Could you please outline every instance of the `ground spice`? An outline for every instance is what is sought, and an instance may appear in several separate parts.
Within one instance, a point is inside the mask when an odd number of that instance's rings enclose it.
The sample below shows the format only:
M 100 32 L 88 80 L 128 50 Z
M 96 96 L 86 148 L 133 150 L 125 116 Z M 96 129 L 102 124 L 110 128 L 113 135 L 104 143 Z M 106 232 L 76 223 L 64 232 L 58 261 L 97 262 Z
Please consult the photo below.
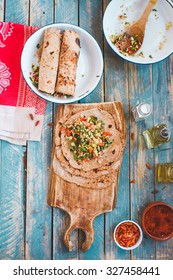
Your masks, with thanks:
M 130 247 L 134 246 L 137 242 L 140 236 L 140 232 L 138 228 L 134 223 L 130 222 L 125 222 L 121 224 L 117 227 L 117 229 L 115 233 L 115 237 L 117 241 L 121 246 L 126 247 Z
M 158 237 L 160 237 L 159 238 L 168 236 L 172 231 L 173 233 L 173 210 L 170 208 L 164 205 L 156 205 L 149 209 L 145 215 L 144 220 L 145 225 L 147 232 L 153 236 Z

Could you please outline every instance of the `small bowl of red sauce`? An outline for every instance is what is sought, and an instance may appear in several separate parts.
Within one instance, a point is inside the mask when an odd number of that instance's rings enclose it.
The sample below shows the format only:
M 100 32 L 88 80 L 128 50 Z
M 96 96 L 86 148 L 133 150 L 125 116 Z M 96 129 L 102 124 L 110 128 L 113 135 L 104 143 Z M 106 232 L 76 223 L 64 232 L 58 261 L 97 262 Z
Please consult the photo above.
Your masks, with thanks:
M 114 230 L 114 238 L 115 242 L 121 249 L 128 250 L 132 250 L 136 248 L 140 245 L 142 241 L 143 235 L 142 231 L 140 227 L 136 222 L 129 220 L 124 220 L 117 225 Z
M 142 215 L 142 227 L 143 229 L 147 235 L 155 240 L 162 241 L 167 240 L 173 237 L 173 207 L 172 207 L 168 204 L 164 202 L 159 201 L 157 202 L 153 202 L 148 204 L 148 205 L 145 209 Z

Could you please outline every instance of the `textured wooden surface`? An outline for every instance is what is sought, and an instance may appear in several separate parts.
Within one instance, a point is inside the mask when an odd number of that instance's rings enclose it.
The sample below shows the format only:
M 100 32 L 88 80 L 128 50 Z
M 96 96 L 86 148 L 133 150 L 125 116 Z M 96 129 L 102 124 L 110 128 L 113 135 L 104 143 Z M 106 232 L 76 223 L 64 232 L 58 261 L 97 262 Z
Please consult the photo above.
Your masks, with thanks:
M 141 246 L 130 253 L 117 248 L 113 240 L 113 229 L 120 220 L 131 218 L 141 224 L 141 213 L 148 203 L 155 200 L 161 200 L 173 204 L 173 186 L 169 184 L 157 184 L 155 177 L 155 165 L 159 162 L 173 161 L 173 155 L 172 148 L 173 140 L 166 145 L 153 150 L 146 150 L 141 137 L 142 131 L 146 128 L 158 123 L 165 122 L 169 125 L 173 133 L 172 117 L 173 113 L 173 56 L 153 65 L 137 65 L 126 62 L 114 54 L 104 39 L 102 31 L 102 17 L 109 0 L 84 0 L 80 1 L 66 0 L 47 0 L 43 1 L 39 0 L 0 0 L 0 20 L 11 21 L 18 23 L 42 26 L 49 23 L 58 22 L 67 22 L 79 25 L 91 33 L 99 43 L 104 55 L 104 74 L 97 88 L 86 98 L 81 101 L 82 103 L 120 100 L 124 106 L 127 125 L 127 140 L 120 177 L 117 205 L 113 212 L 98 216 L 94 222 L 95 234 L 95 239 L 89 251 L 82 253 L 80 249 L 85 235 L 80 231 L 75 231 L 72 237 L 78 249 L 69 253 L 63 243 L 64 233 L 69 224 L 69 216 L 61 210 L 52 208 L 47 205 L 47 197 L 52 141 L 52 128 L 47 125 L 54 117 L 57 107 L 48 102 L 41 143 L 28 143 L 27 147 L 15 146 L 0 140 L 0 259 L 138 259 L 173 259 L 173 239 L 163 242 L 157 242 L 145 236 Z M 138 101 L 149 101 L 153 107 L 153 113 L 146 122 L 136 123 L 132 120 L 130 110 Z M 147 161 L 152 166 L 152 170 L 147 169 L 145 165 Z M 130 179 L 136 179 L 136 184 L 129 184 Z M 150 192 L 154 189 L 158 189 L 158 193 L 154 195 Z M 132 131 L 135 136 L 134 140 L 130 139 Z
M 71 233 L 76 229 L 82 229 L 85 234 L 86 238 L 85 242 L 82 245 L 82 252 L 87 251 L 90 247 L 94 240 L 94 233 L 93 222 L 96 217 L 104 213 L 112 211 L 115 207 L 117 199 L 118 185 L 120 170 L 126 139 L 126 122 L 124 116 L 123 108 L 121 102 L 101 102 L 103 103 L 71 104 L 65 106 L 59 105 L 54 123 L 54 136 L 50 180 L 50 185 L 48 195 L 48 204 L 51 206 L 61 208 L 70 215 L 70 226 L 66 230 L 64 237 L 64 242 L 71 252 L 74 248 L 74 246 L 70 240 Z M 61 132 L 60 120 L 64 117 L 70 117 L 76 114 L 91 109 L 98 109 L 106 111 L 114 117 L 114 125 L 120 134 L 120 138 L 122 145 L 122 152 L 118 160 L 119 164 L 113 174 L 113 179 L 111 173 L 107 174 L 107 179 L 111 176 L 111 182 L 109 185 L 100 187 L 93 187 L 90 179 L 89 185 L 81 186 L 77 185 L 76 182 L 71 182 L 61 178 L 57 172 L 58 168 L 55 167 L 57 159 L 56 156 L 56 149 L 59 145 L 59 135 Z M 90 177 L 91 172 L 88 172 Z

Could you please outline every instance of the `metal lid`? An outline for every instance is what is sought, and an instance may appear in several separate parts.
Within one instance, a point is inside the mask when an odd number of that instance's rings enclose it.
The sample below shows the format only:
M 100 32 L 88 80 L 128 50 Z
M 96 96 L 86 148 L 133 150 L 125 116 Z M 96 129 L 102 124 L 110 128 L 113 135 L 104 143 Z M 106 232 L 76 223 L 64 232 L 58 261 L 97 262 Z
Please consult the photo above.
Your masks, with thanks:
M 169 129 L 165 127 L 166 128 L 163 128 L 160 132 L 160 136 L 165 139 L 170 138 L 170 136 L 171 134 Z
M 147 103 L 141 103 L 139 106 L 139 112 L 140 114 L 145 116 L 150 115 L 151 111 L 151 105 Z

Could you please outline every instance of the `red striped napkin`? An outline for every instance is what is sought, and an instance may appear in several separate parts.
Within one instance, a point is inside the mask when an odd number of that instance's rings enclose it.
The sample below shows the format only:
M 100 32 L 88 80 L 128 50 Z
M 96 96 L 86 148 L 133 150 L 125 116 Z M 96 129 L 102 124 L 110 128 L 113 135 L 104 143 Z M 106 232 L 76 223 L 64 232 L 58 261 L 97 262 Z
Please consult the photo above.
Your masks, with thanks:
M 41 98 L 31 91 L 24 80 L 21 71 L 20 60 L 23 47 L 26 41 L 37 28 L 31 26 L 27 26 L 10 22 L 0 22 L 0 138 L 15 144 L 25 145 L 27 140 L 39 141 L 41 138 L 41 134 L 46 106 L 46 101 Z

